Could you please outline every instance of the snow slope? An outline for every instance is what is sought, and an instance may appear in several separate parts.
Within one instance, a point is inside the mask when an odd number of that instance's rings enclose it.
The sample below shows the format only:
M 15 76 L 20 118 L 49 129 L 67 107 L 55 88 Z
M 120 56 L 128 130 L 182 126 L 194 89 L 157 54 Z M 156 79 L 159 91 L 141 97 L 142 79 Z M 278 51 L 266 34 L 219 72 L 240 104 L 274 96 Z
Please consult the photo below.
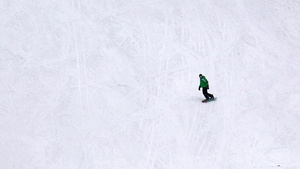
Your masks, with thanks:
M 1 0 L 0 6 L 0 168 L 7 169 L 177 169 L 271 169 L 275 168 L 300 169 L 300 8 L 300 0 L 273 1 L 259 0 L 131 0 L 91 1 L 61 0 L 35 1 Z M 203 95 L 197 90 L 199 83 L 198 73 L 204 74 L 210 82 L 210 92 L 218 97 L 218 101 L 202 104 Z

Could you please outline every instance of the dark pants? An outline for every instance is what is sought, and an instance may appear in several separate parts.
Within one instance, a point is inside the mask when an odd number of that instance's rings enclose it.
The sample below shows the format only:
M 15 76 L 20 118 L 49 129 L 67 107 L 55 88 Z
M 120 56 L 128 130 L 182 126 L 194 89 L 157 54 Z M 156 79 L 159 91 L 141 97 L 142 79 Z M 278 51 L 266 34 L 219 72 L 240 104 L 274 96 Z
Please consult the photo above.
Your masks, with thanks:
M 212 98 L 213 96 L 213 95 L 207 92 L 208 88 L 203 88 L 202 92 L 203 90 L 203 95 L 204 95 L 206 99 Z

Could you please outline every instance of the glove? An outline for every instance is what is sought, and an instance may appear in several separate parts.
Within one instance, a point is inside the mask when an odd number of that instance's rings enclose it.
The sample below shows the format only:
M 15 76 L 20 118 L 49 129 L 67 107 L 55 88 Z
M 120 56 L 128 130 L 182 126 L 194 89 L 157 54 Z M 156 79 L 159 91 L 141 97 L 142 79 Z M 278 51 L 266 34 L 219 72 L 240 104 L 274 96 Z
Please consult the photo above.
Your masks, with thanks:
M 198 89 L 200 92 L 201 87 L 199 85 Z

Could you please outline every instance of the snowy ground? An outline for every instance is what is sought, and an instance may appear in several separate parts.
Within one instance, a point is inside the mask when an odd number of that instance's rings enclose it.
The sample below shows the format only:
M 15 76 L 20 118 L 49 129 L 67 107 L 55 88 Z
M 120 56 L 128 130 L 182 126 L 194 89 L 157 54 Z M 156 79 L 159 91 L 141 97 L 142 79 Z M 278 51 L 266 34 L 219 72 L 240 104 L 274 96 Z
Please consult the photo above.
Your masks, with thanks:
M 1 0 L 0 6 L 0 169 L 273 169 L 277 168 L 290 169 L 300 169 L 300 0 L 295 0 L 151 0 L 91 0 L 87 1 L 71 0 L 49 0 L 45 1 L 29 0 Z M 203 96 L 197 89 L 199 84 L 198 73 L 204 74 L 210 82 L 210 92 L 218 97 L 218 101 L 205 104 L 201 103 Z

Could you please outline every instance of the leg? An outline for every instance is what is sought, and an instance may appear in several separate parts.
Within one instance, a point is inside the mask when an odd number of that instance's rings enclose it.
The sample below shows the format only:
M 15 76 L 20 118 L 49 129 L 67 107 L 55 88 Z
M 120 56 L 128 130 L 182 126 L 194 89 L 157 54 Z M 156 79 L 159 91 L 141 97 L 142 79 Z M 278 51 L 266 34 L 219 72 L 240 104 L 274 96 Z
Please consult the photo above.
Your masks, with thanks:
M 207 100 L 210 98 L 214 98 L 214 96 L 206 91 L 209 90 L 207 88 L 203 88 L 203 94 Z
M 203 94 L 208 101 L 209 98 L 209 94 L 207 92 L 207 88 L 203 88 L 203 90 L 202 88 Z

